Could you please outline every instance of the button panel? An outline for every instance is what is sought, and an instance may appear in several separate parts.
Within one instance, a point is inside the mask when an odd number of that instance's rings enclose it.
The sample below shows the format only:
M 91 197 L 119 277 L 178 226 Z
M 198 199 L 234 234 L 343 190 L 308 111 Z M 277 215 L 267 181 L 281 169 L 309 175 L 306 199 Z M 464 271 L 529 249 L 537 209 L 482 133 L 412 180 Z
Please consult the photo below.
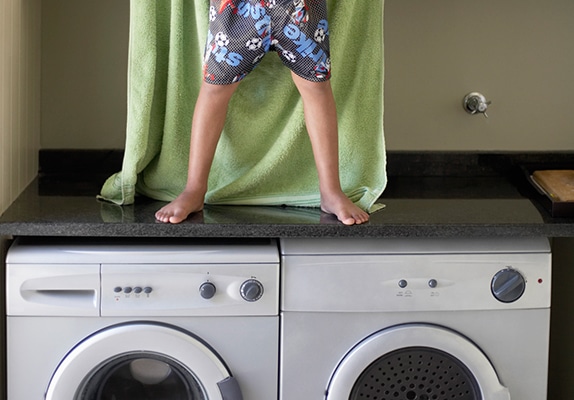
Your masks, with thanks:
M 149 316 L 240 315 L 278 315 L 279 305 L 279 264 L 256 264 L 186 265 L 102 265 L 101 276 L 102 286 L 102 299 L 101 316 Z
M 136 294 L 148 294 L 152 293 L 153 289 L 152 287 L 147 286 L 142 288 L 141 286 L 136 286 L 134 287 L 130 286 L 120 287 L 122 286 L 117 286 L 112 290 L 117 294 L 122 294 L 128 295 L 133 293 Z

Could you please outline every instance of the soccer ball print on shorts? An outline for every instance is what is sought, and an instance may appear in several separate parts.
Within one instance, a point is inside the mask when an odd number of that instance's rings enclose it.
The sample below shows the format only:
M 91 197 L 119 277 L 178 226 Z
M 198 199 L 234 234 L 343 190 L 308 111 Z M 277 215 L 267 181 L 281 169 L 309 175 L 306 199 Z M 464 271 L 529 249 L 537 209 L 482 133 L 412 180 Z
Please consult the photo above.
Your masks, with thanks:
M 241 80 L 256 67 L 266 53 L 273 51 L 277 52 L 283 63 L 299 76 L 311 81 L 321 82 L 330 79 L 331 65 L 329 47 L 329 28 L 327 20 L 327 11 L 326 0 L 210 0 L 209 27 L 204 59 L 204 78 L 206 82 L 217 84 L 230 84 Z

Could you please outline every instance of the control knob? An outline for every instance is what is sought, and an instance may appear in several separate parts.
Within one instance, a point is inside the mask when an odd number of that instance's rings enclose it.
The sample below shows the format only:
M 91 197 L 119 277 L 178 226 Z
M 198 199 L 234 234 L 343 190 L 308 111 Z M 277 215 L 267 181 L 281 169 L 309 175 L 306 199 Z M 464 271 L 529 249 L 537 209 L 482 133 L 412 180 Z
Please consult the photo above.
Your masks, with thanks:
M 258 300 L 262 297 L 264 290 L 263 285 L 258 280 L 254 279 L 249 279 L 242 283 L 240 290 L 241 297 L 245 300 L 249 302 L 254 302 Z
M 216 292 L 216 287 L 213 283 L 209 282 L 205 282 L 200 285 L 199 292 L 202 298 L 206 299 L 210 299 L 214 297 Z
M 521 273 L 511 268 L 507 268 L 502 270 L 501 270 L 495 274 L 491 282 L 491 287 L 492 293 L 497 300 L 504 303 L 511 303 L 517 301 L 524 293 L 526 286 L 526 281 Z

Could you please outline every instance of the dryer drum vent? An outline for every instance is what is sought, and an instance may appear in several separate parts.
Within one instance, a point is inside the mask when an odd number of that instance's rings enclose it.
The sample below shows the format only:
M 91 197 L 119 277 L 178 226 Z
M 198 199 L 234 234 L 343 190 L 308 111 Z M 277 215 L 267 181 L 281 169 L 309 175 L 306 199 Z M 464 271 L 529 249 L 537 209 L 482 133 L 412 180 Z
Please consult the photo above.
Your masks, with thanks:
M 466 366 L 454 356 L 437 349 L 425 347 L 409 347 L 393 351 L 382 356 L 366 368 L 355 383 L 351 392 L 350 400 L 361 400 L 365 399 L 378 400 L 482 400 L 477 381 Z

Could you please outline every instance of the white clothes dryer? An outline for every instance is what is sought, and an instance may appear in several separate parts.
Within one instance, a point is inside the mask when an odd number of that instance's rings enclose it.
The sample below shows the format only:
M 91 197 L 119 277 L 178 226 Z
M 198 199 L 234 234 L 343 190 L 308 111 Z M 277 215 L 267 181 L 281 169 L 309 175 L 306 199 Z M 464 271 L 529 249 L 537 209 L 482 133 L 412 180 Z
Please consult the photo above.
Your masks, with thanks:
M 147 400 L 256 400 L 277 398 L 278 346 L 279 255 L 275 241 L 156 240 L 152 241 L 35 239 L 19 238 L 10 248 L 7 257 L 7 340 L 8 398 L 32 400 Z
M 546 400 L 550 309 L 551 257 L 548 240 L 539 238 L 504 239 L 347 239 L 281 240 L 282 270 L 280 400 L 320 399 L 329 400 Z

